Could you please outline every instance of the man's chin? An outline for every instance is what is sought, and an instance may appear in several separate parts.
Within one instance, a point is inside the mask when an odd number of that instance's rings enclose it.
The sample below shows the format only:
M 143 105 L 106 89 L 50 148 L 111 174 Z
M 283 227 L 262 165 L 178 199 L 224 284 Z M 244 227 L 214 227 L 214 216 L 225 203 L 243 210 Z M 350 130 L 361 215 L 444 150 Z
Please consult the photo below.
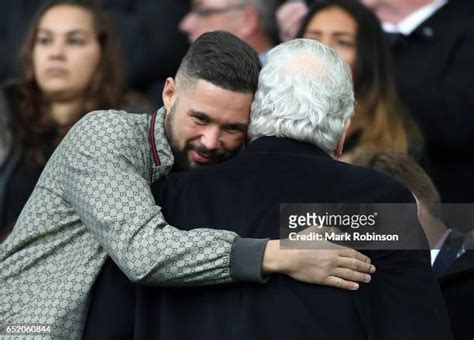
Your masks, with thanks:
M 204 167 L 214 165 L 220 162 L 216 161 L 213 161 L 201 162 L 194 160 L 193 160 L 189 162 L 189 168 L 192 169 Z
M 189 151 L 185 153 L 181 152 L 174 152 L 175 156 L 175 170 L 188 170 L 193 169 L 215 165 L 223 162 L 237 155 L 239 150 L 237 150 L 224 156 L 222 155 L 219 157 L 213 157 L 206 159 L 201 159 L 202 157 L 193 157 L 192 151 L 187 150 Z

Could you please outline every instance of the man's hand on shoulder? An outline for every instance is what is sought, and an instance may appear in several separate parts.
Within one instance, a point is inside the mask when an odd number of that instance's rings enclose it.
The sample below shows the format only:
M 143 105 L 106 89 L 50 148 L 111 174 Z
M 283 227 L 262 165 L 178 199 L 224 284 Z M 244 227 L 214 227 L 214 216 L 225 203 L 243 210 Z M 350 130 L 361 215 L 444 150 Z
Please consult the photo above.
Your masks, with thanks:
M 265 274 L 278 273 L 285 274 L 296 280 L 303 282 L 330 286 L 348 290 L 358 290 L 360 282 L 365 283 L 370 282 L 371 278 L 370 274 L 375 273 L 375 268 L 368 257 L 353 249 L 337 245 L 327 241 L 317 241 L 316 249 L 282 249 L 280 246 L 280 240 L 272 240 L 267 243 L 264 255 L 262 267 Z

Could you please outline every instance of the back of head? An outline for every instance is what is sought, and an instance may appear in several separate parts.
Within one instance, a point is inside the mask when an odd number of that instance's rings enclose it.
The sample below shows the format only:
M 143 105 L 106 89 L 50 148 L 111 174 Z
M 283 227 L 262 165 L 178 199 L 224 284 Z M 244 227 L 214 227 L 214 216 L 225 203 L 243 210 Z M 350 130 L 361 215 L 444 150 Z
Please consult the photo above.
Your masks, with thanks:
M 232 91 L 253 93 L 257 90 L 258 76 L 261 68 L 261 64 L 255 51 L 247 44 L 232 34 L 224 31 L 215 31 L 203 34 L 192 44 L 182 61 L 176 76 L 179 86 L 192 86 L 196 80 L 204 80 L 224 89 Z
M 378 152 L 369 152 L 358 156 L 353 160 L 353 164 L 372 168 L 387 174 L 395 178 L 407 187 L 417 199 L 420 202 L 426 205 L 437 204 L 441 201 L 439 193 L 428 175 L 412 158 L 402 153 L 391 151 L 380 151 Z
M 259 78 L 259 85 L 252 108 L 249 135 L 251 139 L 267 136 L 285 137 L 314 144 L 318 146 L 329 153 L 333 151 L 343 134 L 345 121 L 354 114 L 354 96 L 350 69 L 347 64 L 336 52 L 316 41 L 308 39 L 295 39 L 279 45 L 270 51 Z

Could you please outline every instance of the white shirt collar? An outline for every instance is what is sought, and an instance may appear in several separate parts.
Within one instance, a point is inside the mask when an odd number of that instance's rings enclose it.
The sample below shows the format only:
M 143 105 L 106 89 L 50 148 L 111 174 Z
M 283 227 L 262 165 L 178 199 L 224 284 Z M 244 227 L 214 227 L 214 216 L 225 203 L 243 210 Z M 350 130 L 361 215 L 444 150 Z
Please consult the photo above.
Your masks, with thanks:
M 431 249 L 431 265 L 433 266 L 434 263 L 440 251 L 449 235 L 452 231 L 452 229 L 450 228 L 445 231 L 445 232 L 438 241 L 437 243 L 433 249 Z
M 397 24 L 394 24 L 386 22 L 382 24 L 384 31 L 392 33 L 401 33 L 407 36 L 409 35 L 418 27 L 425 21 L 429 18 L 438 10 L 448 2 L 448 0 L 436 0 L 431 3 L 420 8 L 406 17 Z

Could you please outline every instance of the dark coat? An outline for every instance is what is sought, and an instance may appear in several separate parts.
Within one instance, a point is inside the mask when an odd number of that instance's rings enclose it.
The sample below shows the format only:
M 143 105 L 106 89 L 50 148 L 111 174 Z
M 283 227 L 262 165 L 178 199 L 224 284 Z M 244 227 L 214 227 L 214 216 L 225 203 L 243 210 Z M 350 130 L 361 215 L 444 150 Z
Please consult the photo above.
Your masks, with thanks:
M 135 335 L 140 339 L 327 339 L 450 339 L 448 322 L 441 295 L 433 277 L 427 251 L 386 251 L 366 251 L 378 268 L 371 283 L 354 292 L 297 282 L 285 276 L 275 275 L 264 285 L 241 283 L 220 286 L 195 288 L 139 288 L 135 321 Z M 169 223 L 188 229 L 203 226 L 235 230 L 241 237 L 279 238 L 279 203 L 326 202 L 408 202 L 412 200 L 410 193 L 397 182 L 382 174 L 336 161 L 315 146 L 286 139 L 267 137 L 251 143 L 244 152 L 234 159 L 212 167 L 170 177 L 166 182 L 155 184 L 154 191 Z
M 454 0 L 449 2 L 418 27 L 412 34 L 396 43 L 392 48 L 395 64 L 398 88 L 401 98 L 419 124 L 426 138 L 426 149 L 430 162 L 426 167 L 438 188 L 445 202 L 474 202 L 474 75 L 474 3 L 470 0 Z
M 428 251 L 373 251 L 364 251 L 378 268 L 371 283 L 364 285 L 356 292 L 298 282 L 282 275 L 273 275 L 266 284 L 236 283 L 221 286 L 176 288 L 133 286 L 109 258 L 93 288 L 90 308 L 85 330 L 85 339 L 162 339 L 166 340 L 259 339 L 360 339 L 389 340 L 450 339 L 447 317 L 440 292 L 431 271 Z M 240 156 L 219 165 L 170 176 L 165 182 L 157 182 L 153 188 L 156 199 L 169 223 L 188 229 L 204 226 L 234 230 L 243 237 L 266 238 L 279 238 L 279 208 L 281 202 L 412 202 L 412 195 L 396 181 L 375 171 L 352 166 L 334 160 L 315 146 L 286 139 L 262 138 L 250 144 Z M 417 223 L 415 232 L 422 234 L 421 228 Z
M 474 338 L 474 309 L 474 250 L 470 249 L 465 251 L 461 256 L 449 262 L 447 270 L 441 273 L 439 280 L 449 317 L 453 336 L 453 340 L 462 340 Z M 440 256 L 450 257 L 452 251 L 455 255 L 459 252 L 465 236 L 452 232 L 441 249 L 435 262 L 435 267 L 438 261 Z

